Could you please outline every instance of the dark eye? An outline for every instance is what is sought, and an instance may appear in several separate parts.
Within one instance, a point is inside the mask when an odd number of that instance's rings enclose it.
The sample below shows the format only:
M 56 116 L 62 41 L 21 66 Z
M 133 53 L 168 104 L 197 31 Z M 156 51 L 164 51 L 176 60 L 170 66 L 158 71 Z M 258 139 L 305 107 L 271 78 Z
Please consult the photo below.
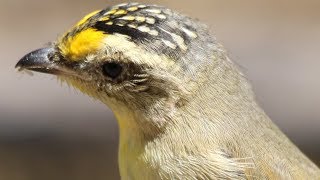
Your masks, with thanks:
M 104 75 L 109 77 L 113 79 L 117 78 L 122 72 L 123 71 L 123 67 L 120 64 L 112 62 L 108 62 L 110 63 L 105 63 L 102 68 L 103 72 Z

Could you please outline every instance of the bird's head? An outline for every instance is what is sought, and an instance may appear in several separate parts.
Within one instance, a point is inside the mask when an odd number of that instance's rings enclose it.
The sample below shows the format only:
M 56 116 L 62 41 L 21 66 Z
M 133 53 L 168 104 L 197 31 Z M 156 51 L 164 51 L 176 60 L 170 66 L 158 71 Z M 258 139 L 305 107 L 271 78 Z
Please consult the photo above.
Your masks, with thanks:
M 191 84 L 197 84 L 200 72 L 211 62 L 215 46 L 214 39 L 209 37 L 205 26 L 184 16 L 162 7 L 135 3 L 128 3 L 93 12 L 85 17 L 51 46 L 34 51 L 28 54 L 19 61 L 16 67 L 23 69 L 57 75 L 61 79 L 89 95 L 107 104 L 117 115 L 129 110 L 144 117 L 156 113 L 155 117 L 162 117 L 175 108 L 182 105 L 189 95 L 190 89 L 195 87 Z

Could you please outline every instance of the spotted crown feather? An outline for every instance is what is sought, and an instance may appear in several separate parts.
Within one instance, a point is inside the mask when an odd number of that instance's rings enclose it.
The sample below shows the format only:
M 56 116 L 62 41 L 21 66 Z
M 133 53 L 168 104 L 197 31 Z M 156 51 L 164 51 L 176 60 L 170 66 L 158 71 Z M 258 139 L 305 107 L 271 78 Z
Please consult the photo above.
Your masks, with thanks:
M 87 29 L 92 28 L 98 32 L 102 32 L 106 35 L 110 35 L 119 34 L 127 36 L 132 41 L 139 45 L 148 46 L 149 49 L 152 43 L 155 51 L 165 55 L 174 56 L 178 53 L 182 53 L 188 51 L 188 46 L 192 40 L 198 38 L 197 30 L 192 25 L 191 20 L 184 16 L 176 14 L 170 10 L 160 6 L 135 3 L 128 3 L 124 4 L 113 6 L 100 11 L 96 11 L 88 15 L 82 20 L 70 31 L 62 38 L 65 40 L 78 34 Z

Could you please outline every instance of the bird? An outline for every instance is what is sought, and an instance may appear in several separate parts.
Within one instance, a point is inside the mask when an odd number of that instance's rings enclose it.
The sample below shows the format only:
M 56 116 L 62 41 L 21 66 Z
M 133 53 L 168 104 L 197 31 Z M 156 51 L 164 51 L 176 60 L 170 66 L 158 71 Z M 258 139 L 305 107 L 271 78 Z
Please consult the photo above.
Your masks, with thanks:
M 158 179 L 320 179 L 320 170 L 307 156 L 303 154 L 271 120 L 257 102 L 250 83 L 240 69 L 229 57 L 227 51 L 210 32 L 210 28 L 200 21 L 163 6 L 131 2 L 112 6 L 90 13 L 64 34 L 51 44 L 25 55 L 15 66 L 20 71 L 33 71 L 55 75 L 60 80 L 72 86 L 91 97 L 104 103 L 113 111 L 119 126 L 119 141 L 118 162 L 121 179 L 127 180 Z

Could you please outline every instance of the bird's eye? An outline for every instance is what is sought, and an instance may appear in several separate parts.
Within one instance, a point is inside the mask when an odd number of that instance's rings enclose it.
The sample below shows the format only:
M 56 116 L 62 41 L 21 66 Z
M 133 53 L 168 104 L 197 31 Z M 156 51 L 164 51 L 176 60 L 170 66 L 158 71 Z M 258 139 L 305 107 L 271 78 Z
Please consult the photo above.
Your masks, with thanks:
M 105 63 L 102 68 L 103 72 L 104 75 L 109 77 L 113 79 L 117 78 L 121 73 L 122 73 L 123 69 L 122 65 L 121 65 L 117 63 L 111 62 L 107 63 Z

